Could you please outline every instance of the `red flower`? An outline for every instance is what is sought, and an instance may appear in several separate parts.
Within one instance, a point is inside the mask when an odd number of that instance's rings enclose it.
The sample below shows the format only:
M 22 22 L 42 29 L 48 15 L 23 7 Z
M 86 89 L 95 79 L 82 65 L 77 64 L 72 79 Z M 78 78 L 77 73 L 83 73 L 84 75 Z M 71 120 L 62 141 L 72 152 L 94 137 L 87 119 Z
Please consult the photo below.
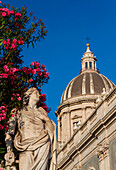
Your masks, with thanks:
M 33 69 L 32 72 L 32 74 L 36 74 L 36 69 Z
M 33 79 L 30 79 L 29 82 L 33 82 Z
M 42 67 L 40 68 L 44 69 L 45 67 L 42 63 Z
M 3 16 L 5 17 L 7 15 L 6 12 L 3 12 L 2 15 Z
M 21 97 L 18 97 L 17 100 L 20 101 L 21 99 Z
M 14 14 L 14 11 L 12 10 L 9 12 L 12 14 Z
M 6 42 L 7 41 L 3 40 L 3 44 L 6 44 Z
M 33 62 L 29 65 L 33 66 L 34 64 L 34 62 Z

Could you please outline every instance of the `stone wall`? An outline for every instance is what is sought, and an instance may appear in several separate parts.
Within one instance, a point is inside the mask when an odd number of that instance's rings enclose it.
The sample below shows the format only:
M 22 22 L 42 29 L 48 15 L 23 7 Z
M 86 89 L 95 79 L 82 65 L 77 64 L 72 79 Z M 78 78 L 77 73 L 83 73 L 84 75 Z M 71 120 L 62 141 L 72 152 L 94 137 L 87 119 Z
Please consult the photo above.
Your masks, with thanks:
M 116 87 L 103 101 L 99 103 L 97 107 L 91 114 L 85 122 L 76 130 L 74 134 L 67 143 L 62 144 L 62 146 L 58 152 L 57 157 L 57 170 L 116 170 Z

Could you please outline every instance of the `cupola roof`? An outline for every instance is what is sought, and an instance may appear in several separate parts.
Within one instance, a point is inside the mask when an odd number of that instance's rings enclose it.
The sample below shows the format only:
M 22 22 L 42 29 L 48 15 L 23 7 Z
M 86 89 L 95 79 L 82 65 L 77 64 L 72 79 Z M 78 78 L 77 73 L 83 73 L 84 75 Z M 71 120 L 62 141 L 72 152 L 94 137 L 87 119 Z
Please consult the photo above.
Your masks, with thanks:
M 84 95 L 101 95 L 103 91 L 108 92 L 116 86 L 106 77 L 98 72 L 98 70 L 96 66 L 96 62 L 97 60 L 93 53 L 90 51 L 90 47 L 89 43 L 87 43 L 87 47 L 86 51 L 83 55 L 82 60 L 81 58 L 82 65 L 82 69 L 81 73 L 70 81 L 63 94 L 61 98 L 61 104 L 65 101 L 71 98 L 72 98 Z

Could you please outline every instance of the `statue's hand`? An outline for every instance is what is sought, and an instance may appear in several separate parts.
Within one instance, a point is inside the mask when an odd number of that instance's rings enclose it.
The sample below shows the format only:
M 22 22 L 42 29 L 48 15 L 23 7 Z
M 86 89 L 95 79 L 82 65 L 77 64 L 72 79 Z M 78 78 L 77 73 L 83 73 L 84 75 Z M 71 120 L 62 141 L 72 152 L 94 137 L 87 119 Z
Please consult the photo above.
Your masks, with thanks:
M 11 151 L 9 152 L 8 152 L 5 154 L 6 166 L 10 166 L 14 163 L 15 159 L 15 156 L 13 152 Z

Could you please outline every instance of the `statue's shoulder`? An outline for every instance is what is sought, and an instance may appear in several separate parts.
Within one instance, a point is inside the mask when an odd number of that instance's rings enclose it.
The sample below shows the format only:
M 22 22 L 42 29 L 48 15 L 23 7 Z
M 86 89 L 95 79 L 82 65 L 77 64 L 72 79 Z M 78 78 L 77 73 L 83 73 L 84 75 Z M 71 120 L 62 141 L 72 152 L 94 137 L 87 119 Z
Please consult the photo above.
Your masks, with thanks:
M 23 114 L 24 115 L 26 111 L 26 108 L 22 108 L 18 110 L 16 117 L 17 120 L 21 118 Z
M 41 107 L 38 107 L 37 110 L 43 114 L 44 114 L 48 116 L 46 111 Z

